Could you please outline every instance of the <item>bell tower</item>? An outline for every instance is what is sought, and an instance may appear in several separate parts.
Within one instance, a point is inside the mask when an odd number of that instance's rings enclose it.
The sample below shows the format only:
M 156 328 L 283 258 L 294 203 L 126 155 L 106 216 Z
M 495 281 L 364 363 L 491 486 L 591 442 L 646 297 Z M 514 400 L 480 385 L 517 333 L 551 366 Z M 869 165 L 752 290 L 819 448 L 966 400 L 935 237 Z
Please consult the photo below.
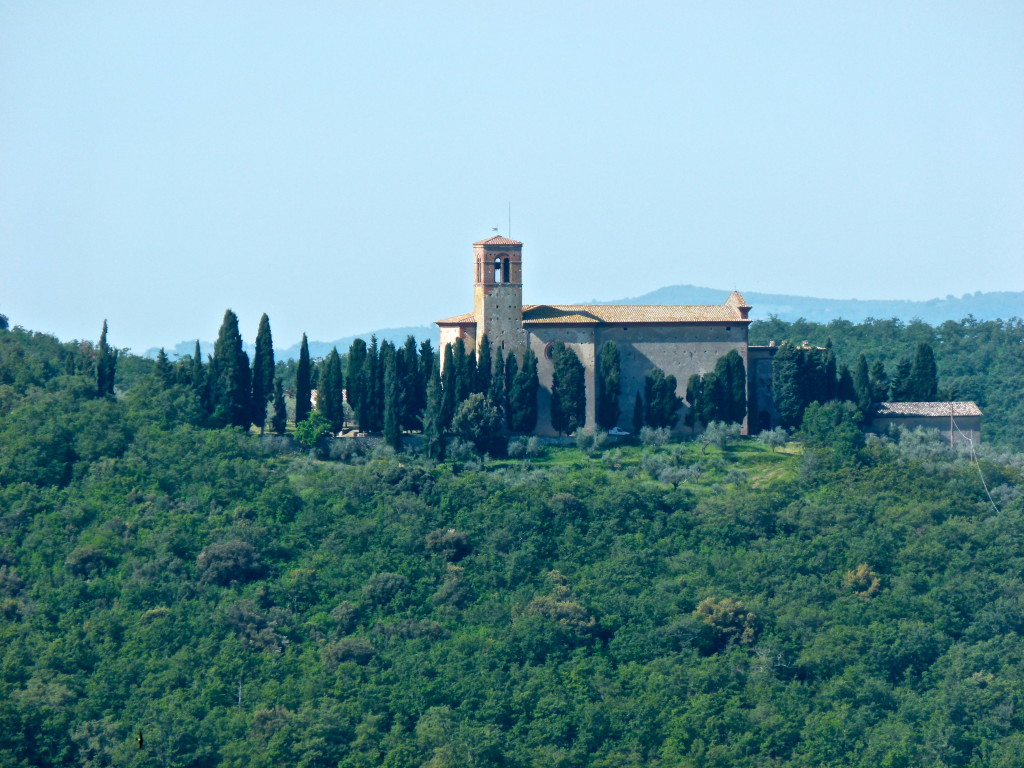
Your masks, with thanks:
M 499 236 L 495 236 L 474 243 L 474 310 L 477 343 L 486 333 L 492 347 L 519 353 L 525 346 L 526 340 L 522 320 L 522 242 Z

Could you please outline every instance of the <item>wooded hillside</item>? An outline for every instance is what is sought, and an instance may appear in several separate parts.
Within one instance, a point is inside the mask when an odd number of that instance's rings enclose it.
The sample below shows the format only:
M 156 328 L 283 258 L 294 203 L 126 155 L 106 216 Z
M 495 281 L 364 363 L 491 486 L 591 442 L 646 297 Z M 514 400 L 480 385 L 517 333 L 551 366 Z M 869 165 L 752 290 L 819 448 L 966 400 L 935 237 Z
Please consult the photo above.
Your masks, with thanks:
M 286 438 L 195 427 L 175 390 L 147 389 L 148 361 L 118 360 L 120 377 L 138 368 L 120 398 L 99 397 L 85 362 L 91 353 L 44 336 L 0 330 L 0 765 L 355 766 L 1017 766 L 1024 751 L 1024 503 L 1021 456 L 991 449 L 978 466 L 922 435 L 864 443 L 857 432 L 830 429 L 817 407 L 804 440 L 777 451 L 748 440 L 706 449 L 695 443 L 557 450 L 497 463 L 462 454 L 441 464 L 387 449 L 334 451 L 335 460 L 317 461 Z

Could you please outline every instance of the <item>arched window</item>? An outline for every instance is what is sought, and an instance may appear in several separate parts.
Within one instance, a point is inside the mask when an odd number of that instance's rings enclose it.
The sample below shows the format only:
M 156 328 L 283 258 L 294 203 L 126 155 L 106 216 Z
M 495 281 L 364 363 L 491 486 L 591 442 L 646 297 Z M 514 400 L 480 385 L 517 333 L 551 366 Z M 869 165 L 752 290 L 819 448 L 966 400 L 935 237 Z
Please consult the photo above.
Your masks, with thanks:
M 502 267 L 500 258 L 496 257 L 494 261 L 494 273 L 493 282 L 497 283 L 501 281 L 501 277 Z
M 503 262 L 502 282 L 506 283 L 510 282 L 510 262 L 509 258 L 505 258 Z

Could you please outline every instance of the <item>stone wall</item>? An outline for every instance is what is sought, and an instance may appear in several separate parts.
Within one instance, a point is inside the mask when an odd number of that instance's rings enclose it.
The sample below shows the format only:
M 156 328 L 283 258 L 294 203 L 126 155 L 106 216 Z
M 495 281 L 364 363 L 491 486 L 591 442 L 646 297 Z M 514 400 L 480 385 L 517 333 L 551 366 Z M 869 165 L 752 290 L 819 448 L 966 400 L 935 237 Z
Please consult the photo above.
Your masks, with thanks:
M 535 432 L 540 435 L 552 435 L 556 434 L 551 424 L 550 413 L 553 372 L 553 362 L 550 356 L 551 345 L 560 340 L 576 353 L 584 367 L 586 398 L 586 429 L 595 427 L 594 326 L 582 325 L 574 327 L 541 325 L 529 328 L 527 335 L 529 347 L 536 356 L 538 363 L 539 392 L 538 397 L 538 422 Z
M 887 417 L 877 416 L 873 418 L 866 431 L 877 434 L 886 434 L 900 427 L 910 430 L 920 428 L 937 430 L 941 435 L 944 441 L 949 442 L 950 436 L 950 417 L 946 416 L 899 416 Z M 981 443 L 981 416 L 956 416 L 953 437 L 954 444 L 966 444 L 970 440 L 975 446 Z
M 703 375 L 713 370 L 718 359 L 733 350 L 737 351 L 747 366 L 747 325 L 693 324 L 618 326 L 599 326 L 595 341 L 598 355 L 605 341 L 614 341 L 619 349 L 622 371 L 620 401 L 620 426 L 632 432 L 632 416 L 637 392 L 643 393 L 645 375 L 654 368 L 661 368 L 665 373 L 676 377 L 678 397 L 685 398 L 688 378 L 694 374 Z M 686 433 L 693 431 L 683 424 L 689 407 L 684 404 L 680 411 L 675 432 Z
M 538 434 L 554 434 L 550 421 L 550 405 L 552 374 L 552 362 L 549 356 L 550 345 L 560 340 L 576 352 L 584 367 L 587 402 L 587 428 L 596 426 L 596 360 L 605 341 L 614 341 L 619 349 L 622 373 L 621 381 L 619 426 L 632 431 L 632 415 L 637 392 L 643 393 L 645 375 L 656 367 L 677 378 L 677 395 L 685 397 L 687 381 L 692 374 L 705 374 L 713 369 L 718 359 L 732 350 L 738 351 L 747 366 L 747 327 L 744 322 L 733 325 L 690 324 L 617 326 L 601 325 L 562 326 L 540 324 L 528 326 L 529 345 L 538 359 L 538 370 L 540 382 Z M 688 408 L 683 404 L 675 431 L 681 433 L 692 431 L 683 424 Z

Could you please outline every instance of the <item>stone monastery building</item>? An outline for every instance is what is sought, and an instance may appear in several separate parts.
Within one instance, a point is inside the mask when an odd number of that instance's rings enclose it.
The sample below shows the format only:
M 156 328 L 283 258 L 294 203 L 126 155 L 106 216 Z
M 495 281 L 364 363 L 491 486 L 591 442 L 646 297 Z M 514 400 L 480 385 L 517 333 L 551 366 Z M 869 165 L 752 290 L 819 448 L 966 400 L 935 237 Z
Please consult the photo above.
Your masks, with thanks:
M 748 347 L 749 306 L 739 292 L 733 292 L 723 305 L 522 305 L 523 242 L 497 236 L 474 243 L 474 308 L 471 312 L 437 321 L 440 331 L 440 349 L 462 337 L 467 349 L 475 349 L 485 333 L 493 346 L 516 354 L 520 361 L 527 348 L 537 356 L 540 387 L 536 434 L 555 434 L 550 421 L 550 398 L 553 368 L 551 346 L 559 340 L 576 353 L 585 368 L 586 428 L 596 425 L 596 365 L 602 345 L 609 340 L 616 342 L 621 360 L 620 426 L 632 431 L 632 413 L 637 392 L 643 392 L 645 375 L 656 367 L 677 378 L 677 394 L 683 398 L 689 376 L 712 371 L 718 359 L 733 349 L 743 358 L 751 387 L 764 388 L 766 371 L 770 382 L 771 348 Z M 757 397 L 767 410 L 759 415 L 762 423 L 771 419 L 769 397 Z M 684 421 L 688 406 L 682 405 L 676 431 L 687 432 Z

